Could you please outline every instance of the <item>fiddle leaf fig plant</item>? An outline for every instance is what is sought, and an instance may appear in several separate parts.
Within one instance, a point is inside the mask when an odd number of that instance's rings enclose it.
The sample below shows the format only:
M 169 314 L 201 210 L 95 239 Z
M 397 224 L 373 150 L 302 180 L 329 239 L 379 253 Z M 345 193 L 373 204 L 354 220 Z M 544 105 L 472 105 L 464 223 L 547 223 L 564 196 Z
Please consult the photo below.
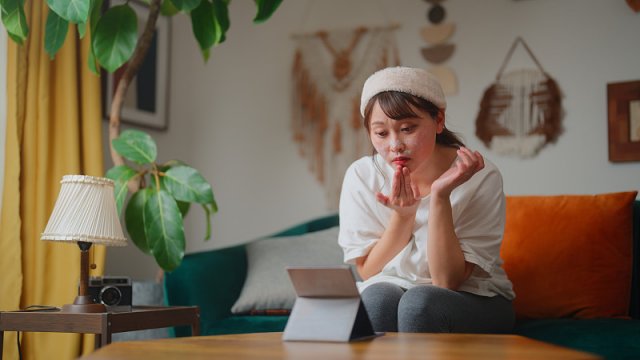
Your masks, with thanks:
M 172 271 L 180 264 L 185 252 L 185 238 L 183 220 L 193 202 L 199 205 L 204 209 L 206 216 L 206 230 L 205 241 L 210 238 L 210 218 L 218 209 L 211 186 L 197 170 L 180 161 L 175 160 L 160 164 L 156 162 L 157 152 L 156 144 L 149 134 L 136 130 L 126 130 L 111 142 L 114 149 L 129 162 L 122 165 L 116 165 L 107 171 L 106 176 L 115 181 L 116 203 L 120 214 L 124 207 L 124 218 L 125 226 L 133 243 L 143 252 L 153 256 L 160 267 L 166 271 Z M 139 186 L 126 203 L 126 199 L 132 182 Z

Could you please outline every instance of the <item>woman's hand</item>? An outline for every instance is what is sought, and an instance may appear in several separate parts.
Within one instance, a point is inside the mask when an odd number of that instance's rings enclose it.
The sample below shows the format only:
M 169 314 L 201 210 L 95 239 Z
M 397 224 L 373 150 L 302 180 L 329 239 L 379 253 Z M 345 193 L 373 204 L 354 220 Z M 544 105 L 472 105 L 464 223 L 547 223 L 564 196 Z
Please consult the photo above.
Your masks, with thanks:
M 456 151 L 458 155 L 451 168 L 446 171 L 437 179 L 431 184 L 431 192 L 432 196 L 444 196 L 448 197 L 455 188 L 469 180 L 474 174 L 484 168 L 484 161 L 482 156 L 478 151 L 473 152 L 465 147 L 462 147 Z
M 420 197 L 418 188 L 411 181 L 410 172 L 408 168 L 399 165 L 396 169 L 393 180 L 391 192 L 388 196 L 378 192 L 376 194 L 377 201 L 386 206 L 396 211 L 401 216 L 406 216 L 415 215 L 419 202 Z

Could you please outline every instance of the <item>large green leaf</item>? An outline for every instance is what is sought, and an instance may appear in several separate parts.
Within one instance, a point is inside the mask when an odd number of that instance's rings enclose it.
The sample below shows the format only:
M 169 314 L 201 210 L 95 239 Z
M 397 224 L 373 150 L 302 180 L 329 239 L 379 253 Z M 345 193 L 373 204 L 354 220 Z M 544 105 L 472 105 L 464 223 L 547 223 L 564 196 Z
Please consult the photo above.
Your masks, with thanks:
M 208 0 L 171 0 L 174 6 L 181 11 L 185 12 L 189 12 L 198 7 L 201 3 L 201 2 L 205 2 Z
M 188 166 L 184 161 L 174 159 L 166 162 L 162 164 L 157 165 L 158 170 L 162 173 L 161 176 L 164 176 L 164 173 L 173 167 L 178 166 Z M 184 219 L 188 212 L 190 208 L 191 204 L 185 201 L 175 200 L 179 208 L 183 218 Z M 168 191 L 166 187 L 165 182 L 161 180 L 160 183 L 161 188 Z
M 47 0 L 49 7 L 61 17 L 69 22 L 76 23 L 85 23 L 89 15 L 90 6 L 90 2 L 87 0 Z
M 177 205 L 175 201 L 167 191 L 152 189 L 144 207 L 144 216 L 145 230 L 149 245 L 158 265 L 166 271 L 172 271 L 180 264 L 184 255 L 185 248 L 185 244 L 183 220 Z
M 110 8 L 100 19 L 97 24 L 93 35 L 92 46 L 99 63 L 108 71 L 112 72 L 116 70 L 129 60 L 133 53 L 137 42 L 137 17 L 133 9 L 127 4 Z
M 0 0 L 1 14 L 1 18 L 9 37 L 19 44 L 22 45 L 27 36 L 29 31 L 24 10 L 24 0 Z
M 118 214 L 120 214 L 125 200 L 128 192 L 128 183 L 131 179 L 137 175 L 137 172 L 133 169 L 126 165 L 120 165 L 112 168 L 107 171 L 106 177 L 113 180 L 115 184 L 114 189 Z
M 207 61 L 209 57 L 209 49 L 212 47 L 216 40 L 220 38 L 219 31 L 219 27 L 217 27 L 213 12 L 213 8 L 210 2 L 205 0 L 200 3 L 200 5 L 191 12 L 190 17 L 191 15 L 192 30 L 203 54 L 205 61 Z
M 282 0 L 254 0 L 257 7 L 257 13 L 253 21 L 255 23 L 261 23 L 269 19 L 276 10 L 280 4 L 281 4 Z
M 68 30 L 68 21 L 62 18 L 54 11 L 49 11 L 47 17 L 45 29 L 45 45 L 44 43 L 45 50 L 49 55 L 51 59 L 53 59 L 65 40 Z
M 143 188 L 134 193 L 130 199 L 125 210 L 125 223 L 127 231 L 135 245 L 142 251 L 148 254 L 152 254 L 152 252 L 148 242 L 145 230 L 145 205 L 152 192 L 152 190 L 148 188 Z
M 120 136 L 112 141 L 114 149 L 121 155 L 126 158 L 139 164 L 148 164 L 154 162 L 157 156 L 157 147 L 155 142 L 150 135 L 138 130 L 126 130 L 121 133 Z
M 167 189 L 175 199 L 188 202 L 196 202 L 204 204 L 211 203 L 214 199 L 212 190 L 210 185 L 206 180 L 196 169 L 186 166 L 179 166 L 169 169 L 161 179 Z

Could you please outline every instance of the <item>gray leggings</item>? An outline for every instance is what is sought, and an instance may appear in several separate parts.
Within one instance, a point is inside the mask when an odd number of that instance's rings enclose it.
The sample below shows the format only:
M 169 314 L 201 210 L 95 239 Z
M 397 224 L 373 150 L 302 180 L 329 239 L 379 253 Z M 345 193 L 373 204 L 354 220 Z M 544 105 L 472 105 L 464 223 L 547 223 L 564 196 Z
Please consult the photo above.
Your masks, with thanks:
M 477 295 L 466 292 L 455 291 L 430 285 L 422 285 L 406 290 L 395 284 L 380 282 L 366 288 L 361 295 L 362 299 L 375 331 L 388 332 L 447 332 L 470 333 L 507 333 L 512 331 L 515 322 L 515 318 L 512 302 L 501 296 L 487 297 Z

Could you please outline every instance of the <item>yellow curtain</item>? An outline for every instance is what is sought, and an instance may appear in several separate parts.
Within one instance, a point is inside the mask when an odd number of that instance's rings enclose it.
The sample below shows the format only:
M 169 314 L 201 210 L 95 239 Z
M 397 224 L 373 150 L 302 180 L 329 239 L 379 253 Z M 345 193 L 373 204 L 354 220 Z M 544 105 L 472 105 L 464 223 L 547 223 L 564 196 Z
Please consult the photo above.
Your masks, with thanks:
M 79 278 L 80 252 L 77 246 L 41 241 L 40 234 L 45 227 L 59 191 L 61 177 L 66 174 L 84 174 L 103 177 L 103 161 L 101 125 L 100 78 L 88 71 L 87 60 L 89 36 L 80 41 L 76 32 L 71 27 L 64 45 L 52 62 L 44 50 L 44 29 L 48 9 L 45 1 L 29 1 L 24 4 L 30 31 L 28 41 L 23 47 L 9 41 L 7 68 L 7 114 L 4 188 L 0 227 L 0 310 L 13 310 L 34 305 L 48 305 L 59 306 L 72 302 L 77 294 L 77 286 Z M 24 359 L 72 359 L 93 349 L 93 335 L 46 333 L 23 333 L 21 337 Z M 4 359 L 17 359 L 15 332 L 6 332 L 4 340 Z M 97 266 L 92 275 L 103 274 L 105 247 L 97 246 L 92 249 L 92 260 Z

